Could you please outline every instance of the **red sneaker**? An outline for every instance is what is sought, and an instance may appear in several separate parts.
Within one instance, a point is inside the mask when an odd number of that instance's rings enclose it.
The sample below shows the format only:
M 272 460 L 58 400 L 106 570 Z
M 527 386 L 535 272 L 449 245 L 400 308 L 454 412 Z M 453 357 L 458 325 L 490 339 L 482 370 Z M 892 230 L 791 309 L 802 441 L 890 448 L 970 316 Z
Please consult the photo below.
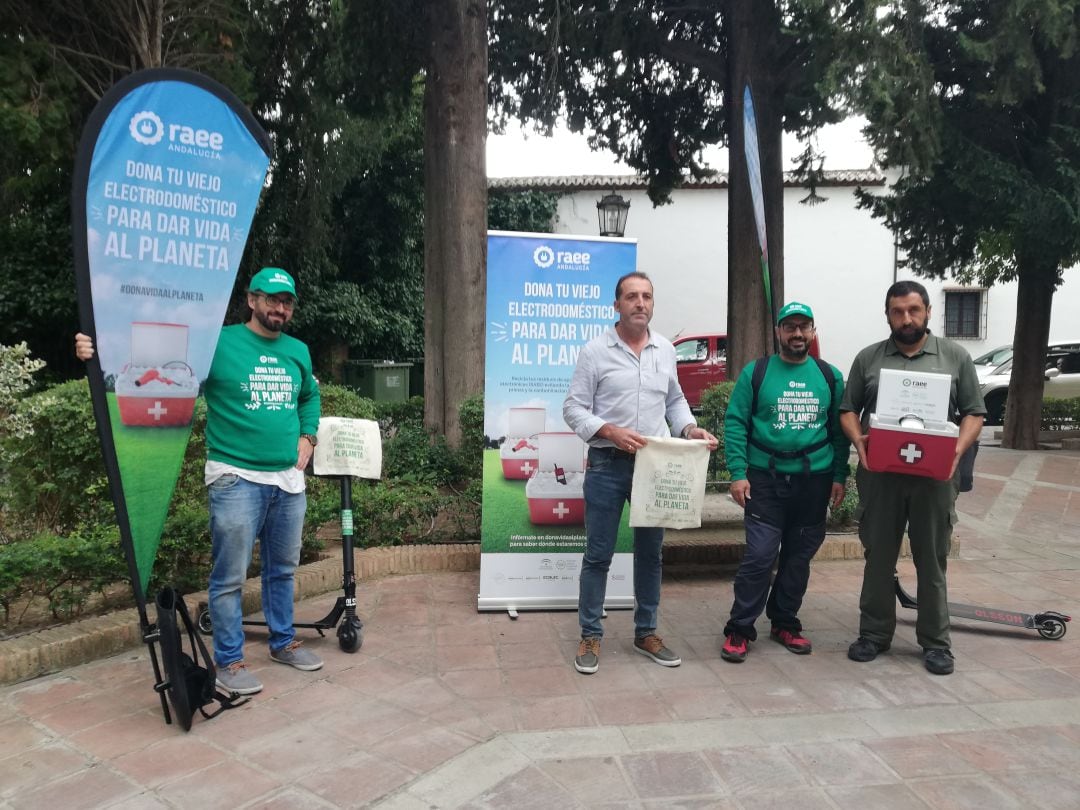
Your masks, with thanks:
M 724 643 L 721 648 L 721 656 L 724 660 L 735 663 L 739 663 L 746 660 L 748 652 L 748 640 L 737 633 L 731 633 L 726 638 Z
M 798 632 L 792 632 L 784 629 L 772 628 L 769 636 L 780 643 L 793 653 L 798 654 L 810 654 L 812 651 L 812 646 L 810 641 Z

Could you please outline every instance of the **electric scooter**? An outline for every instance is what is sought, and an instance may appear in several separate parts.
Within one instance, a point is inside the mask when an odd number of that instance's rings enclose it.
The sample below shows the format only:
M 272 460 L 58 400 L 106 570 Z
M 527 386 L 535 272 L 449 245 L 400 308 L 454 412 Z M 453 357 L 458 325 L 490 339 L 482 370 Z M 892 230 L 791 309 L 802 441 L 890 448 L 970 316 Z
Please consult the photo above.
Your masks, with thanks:
M 362 623 L 356 612 L 356 584 L 355 580 L 351 475 L 339 476 L 341 487 L 341 534 L 343 561 L 342 595 L 338 598 L 328 614 L 315 622 L 307 623 L 294 622 L 294 628 L 313 629 L 325 637 L 324 631 L 335 629 L 339 645 L 344 652 L 355 653 L 363 644 Z M 212 633 L 212 625 L 207 603 L 199 602 L 197 624 L 201 633 L 208 635 Z M 266 626 L 266 621 L 245 619 L 241 623 L 247 626 Z
M 1036 630 L 1043 638 L 1054 640 L 1061 639 L 1066 634 L 1067 623 L 1071 621 L 1071 617 L 1054 611 L 1047 611 L 1034 614 L 949 602 L 947 606 L 950 617 L 977 620 L 1019 628 Z M 902 607 L 912 609 L 917 608 L 917 601 L 903 589 L 898 576 L 894 576 L 894 580 L 897 599 Z

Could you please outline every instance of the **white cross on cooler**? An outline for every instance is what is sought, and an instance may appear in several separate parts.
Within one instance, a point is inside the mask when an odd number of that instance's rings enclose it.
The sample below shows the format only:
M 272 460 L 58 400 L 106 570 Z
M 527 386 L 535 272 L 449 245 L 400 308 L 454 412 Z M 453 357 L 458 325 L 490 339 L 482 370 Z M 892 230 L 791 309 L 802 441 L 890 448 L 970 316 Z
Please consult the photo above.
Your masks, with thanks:
M 906 463 L 910 464 L 914 464 L 923 457 L 923 452 L 915 442 L 911 442 L 900 449 L 899 453 Z
M 553 512 L 560 520 L 565 518 L 569 514 L 571 510 L 561 501 L 559 501 L 556 507 L 553 508 Z
M 155 421 L 160 421 L 162 416 L 168 413 L 168 409 L 163 406 L 161 401 L 155 401 L 154 406 L 148 409 L 147 413 L 153 416 Z
M 531 475 L 531 474 L 535 468 L 529 461 L 524 461 L 520 466 L 520 470 L 527 475 Z

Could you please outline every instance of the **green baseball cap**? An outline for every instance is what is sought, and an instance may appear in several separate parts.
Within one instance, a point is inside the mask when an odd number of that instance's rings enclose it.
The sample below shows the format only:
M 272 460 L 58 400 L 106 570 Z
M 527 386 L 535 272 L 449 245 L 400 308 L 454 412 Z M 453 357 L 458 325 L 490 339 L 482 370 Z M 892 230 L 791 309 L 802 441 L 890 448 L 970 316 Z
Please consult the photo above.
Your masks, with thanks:
M 787 318 L 796 315 L 800 315 L 814 321 L 813 312 L 809 306 L 798 302 L 790 302 L 781 308 L 778 314 L 776 323 L 778 324 Z
M 296 298 L 295 282 L 290 274 L 281 268 L 271 267 L 265 267 L 256 273 L 251 280 L 248 287 L 248 292 L 260 292 L 272 295 L 280 293 L 287 293 Z

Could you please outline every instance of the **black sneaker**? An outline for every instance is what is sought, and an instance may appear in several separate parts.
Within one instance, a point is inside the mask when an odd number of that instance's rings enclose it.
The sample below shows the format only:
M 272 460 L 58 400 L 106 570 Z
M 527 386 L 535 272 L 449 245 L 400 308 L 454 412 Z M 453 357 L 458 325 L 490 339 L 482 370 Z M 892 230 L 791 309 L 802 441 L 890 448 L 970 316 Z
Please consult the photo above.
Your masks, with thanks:
M 938 648 L 924 649 L 924 663 L 925 667 L 930 673 L 938 675 L 947 675 L 953 673 L 954 669 L 954 662 L 952 652 L 948 649 Z
M 869 662 L 874 660 L 878 654 L 885 652 L 890 648 L 889 644 L 881 644 L 861 636 L 857 640 L 850 645 L 847 654 L 849 659 L 859 662 Z

